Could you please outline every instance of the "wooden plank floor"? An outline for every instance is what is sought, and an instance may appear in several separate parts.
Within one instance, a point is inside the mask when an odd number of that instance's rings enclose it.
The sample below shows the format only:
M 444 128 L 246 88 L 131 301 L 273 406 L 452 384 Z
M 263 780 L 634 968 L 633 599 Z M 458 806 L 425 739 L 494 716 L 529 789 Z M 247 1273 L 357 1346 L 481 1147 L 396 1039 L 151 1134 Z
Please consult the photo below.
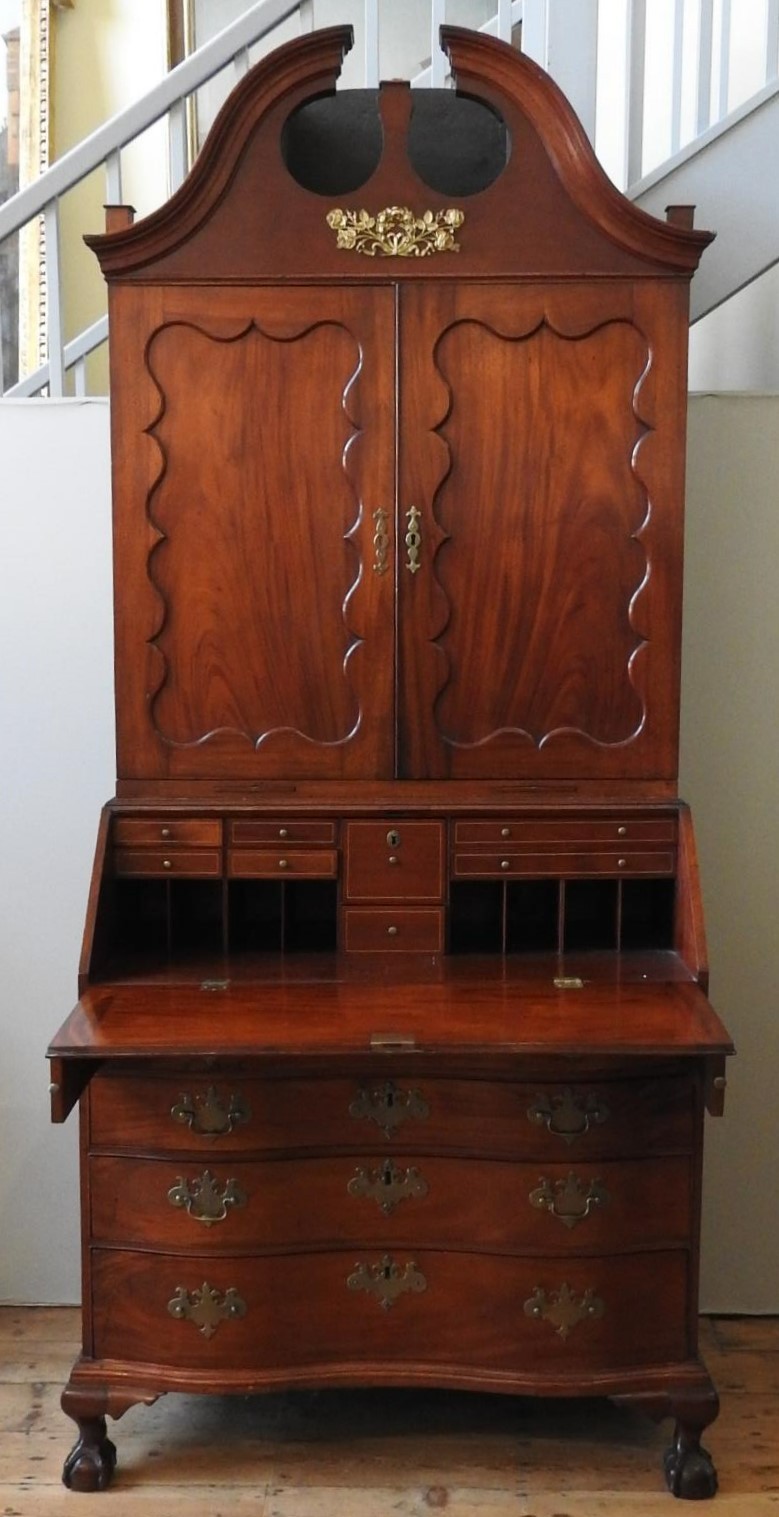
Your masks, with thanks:
M 66 1492 L 60 1483 L 61 1464 L 73 1440 L 74 1426 L 60 1411 L 59 1396 L 77 1350 L 78 1315 L 72 1308 L 0 1309 L 0 1517 L 169 1517 L 431 1517 L 443 1511 L 447 1517 L 654 1517 L 682 1510 L 665 1491 L 659 1462 L 671 1428 L 656 1428 L 638 1415 L 600 1401 L 555 1403 L 451 1393 L 379 1391 L 278 1394 L 248 1398 L 163 1397 L 151 1408 L 133 1407 L 114 1429 L 120 1459 L 114 1485 L 105 1496 Z M 779 1517 L 779 1319 L 716 1319 L 703 1322 L 703 1352 L 722 1397 L 722 1413 L 705 1438 L 718 1466 L 721 1486 L 711 1517 Z

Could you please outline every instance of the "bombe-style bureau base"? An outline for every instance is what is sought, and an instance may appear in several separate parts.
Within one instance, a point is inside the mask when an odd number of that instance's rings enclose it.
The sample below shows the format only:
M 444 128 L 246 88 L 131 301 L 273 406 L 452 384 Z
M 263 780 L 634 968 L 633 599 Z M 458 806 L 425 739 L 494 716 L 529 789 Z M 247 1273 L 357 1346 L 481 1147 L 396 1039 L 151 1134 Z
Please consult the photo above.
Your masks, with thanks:
M 335 28 L 294 41 L 251 69 L 225 105 L 188 179 L 168 204 L 135 226 L 130 207 L 110 208 L 106 235 L 90 238 L 110 288 L 118 792 L 100 821 L 76 1008 L 50 1046 L 54 1119 L 81 1103 L 84 1346 L 62 1400 L 80 1430 L 63 1478 L 80 1491 L 106 1487 L 116 1460 L 104 1419 L 161 1393 L 355 1385 L 433 1386 L 554 1396 L 611 1394 L 676 1423 L 664 1473 L 676 1496 L 712 1496 L 717 1477 L 700 1439 L 718 1404 L 696 1346 L 703 1111 L 721 1111 L 729 1037 L 711 1008 L 692 822 L 677 793 L 686 336 L 690 278 L 709 239 L 683 207 L 659 224 L 610 186 L 569 108 L 547 76 L 509 47 L 453 27 L 443 31 L 458 91 L 334 92 L 349 28 Z

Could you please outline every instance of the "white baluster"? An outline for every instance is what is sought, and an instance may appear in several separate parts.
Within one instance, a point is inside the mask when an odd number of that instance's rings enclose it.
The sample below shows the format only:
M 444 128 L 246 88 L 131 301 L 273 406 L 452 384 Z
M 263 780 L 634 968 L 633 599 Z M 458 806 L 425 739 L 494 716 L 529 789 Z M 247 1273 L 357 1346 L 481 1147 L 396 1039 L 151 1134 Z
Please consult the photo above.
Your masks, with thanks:
M 728 113 L 730 66 L 731 23 L 731 0 L 721 0 L 720 31 L 720 44 L 716 119 L 720 120 Z
M 497 23 L 497 35 L 501 40 L 510 43 L 512 39 L 512 10 L 513 12 L 512 0 L 498 0 Z
M 441 48 L 440 39 L 440 28 L 446 21 L 446 12 L 445 0 L 432 0 L 431 13 L 431 85 L 439 87 L 445 85 L 448 69 L 448 61 Z
M 767 9 L 766 42 L 766 82 L 775 77 L 779 71 L 779 0 L 768 0 Z
M 700 0 L 699 25 L 698 70 L 696 133 L 701 135 L 711 123 L 711 85 L 713 34 L 713 0 Z
M 121 151 L 117 150 L 109 155 L 105 161 L 106 183 L 106 205 L 123 205 L 122 187 Z
M 629 0 L 627 36 L 626 101 L 626 185 L 631 185 L 641 178 L 643 167 L 643 133 L 646 21 L 646 0 Z
M 547 66 L 548 19 L 548 0 L 524 0 L 521 42 L 522 52 L 543 67 Z
M 678 152 L 681 142 L 682 94 L 683 80 L 683 53 L 685 0 L 674 0 L 673 29 L 672 79 L 671 88 L 671 154 Z
M 59 228 L 59 202 L 55 199 L 44 207 L 46 266 L 49 390 L 50 397 L 62 397 L 64 393 L 64 370 Z
M 170 190 L 172 194 L 181 184 L 186 176 L 188 169 L 187 130 L 187 100 L 179 100 L 172 105 L 168 114 L 168 141 Z
M 249 47 L 241 49 L 235 56 L 233 60 L 233 71 L 236 84 L 248 73 L 250 65 L 250 56 Z

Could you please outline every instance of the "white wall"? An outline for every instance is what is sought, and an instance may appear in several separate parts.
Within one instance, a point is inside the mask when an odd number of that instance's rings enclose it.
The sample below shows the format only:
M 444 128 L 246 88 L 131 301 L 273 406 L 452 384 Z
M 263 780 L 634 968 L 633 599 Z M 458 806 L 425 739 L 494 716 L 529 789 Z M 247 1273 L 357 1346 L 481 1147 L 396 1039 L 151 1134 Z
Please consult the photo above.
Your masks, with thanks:
M 108 423 L 106 402 L 5 402 L 0 407 L 4 568 L 0 586 L 2 889 L 3 1058 L 0 1070 L 0 1215 L 4 1216 L 0 1300 L 73 1301 L 78 1297 L 76 1118 L 63 1129 L 48 1126 L 46 1043 L 75 1000 L 75 976 L 98 810 L 113 788 Z M 779 1311 L 779 1105 L 774 1094 L 779 1066 L 779 1026 L 773 954 L 779 879 L 779 797 L 777 793 L 779 626 L 776 568 L 779 557 L 779 397 L 695 397 L 691 402 L 682 784 L 696 816 L 710 935 L 713 998 L 738 1043 L 725 1120 L 709 1123 L 703 1266 L 703 1306 L 721 1311 Z

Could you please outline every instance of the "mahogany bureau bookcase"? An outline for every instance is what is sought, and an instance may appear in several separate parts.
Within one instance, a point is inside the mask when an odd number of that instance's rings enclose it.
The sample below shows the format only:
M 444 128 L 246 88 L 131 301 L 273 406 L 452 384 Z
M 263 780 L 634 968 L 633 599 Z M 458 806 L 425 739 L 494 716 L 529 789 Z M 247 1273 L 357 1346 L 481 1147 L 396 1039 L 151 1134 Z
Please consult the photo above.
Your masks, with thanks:
M 676 1422 L 664 1469 L 675 1496 L 712 1496 L 717 1476 L 700 1439 L 718 1404 L 696 1344 L 703 1111 L 721 1111 L 729 1038 L 707 1001 L 706 955 L 691 817 L 676 795 L 688 284 L 708 238 L 681 207 L 663 224 L 639 212 L 607 182 L 575 117 L 549 78 L 511 48 L 462 29 L 443 30 L 458 91 L 333 93 L 350 29 L 335 27 L 287 45 L 247 74 L 224 107 L 189 178 L 166 206 L 136 225 L 128 208 L 109 209 L 107 234 L 90 238 L 110 288 L 118 786 L 101 819 L 75 1010 L 50 1046 L 54 1120 L 81 1104 L 84 1345 L 62 1400 L 80 1430 L 63 1478 L 79 1491 L 105 1488 L 116 1462 L 104 1419 L 167 1391 L 214 1392 L 348 1385 L 457 1387 L 549 1396 L 609 1394 Z

